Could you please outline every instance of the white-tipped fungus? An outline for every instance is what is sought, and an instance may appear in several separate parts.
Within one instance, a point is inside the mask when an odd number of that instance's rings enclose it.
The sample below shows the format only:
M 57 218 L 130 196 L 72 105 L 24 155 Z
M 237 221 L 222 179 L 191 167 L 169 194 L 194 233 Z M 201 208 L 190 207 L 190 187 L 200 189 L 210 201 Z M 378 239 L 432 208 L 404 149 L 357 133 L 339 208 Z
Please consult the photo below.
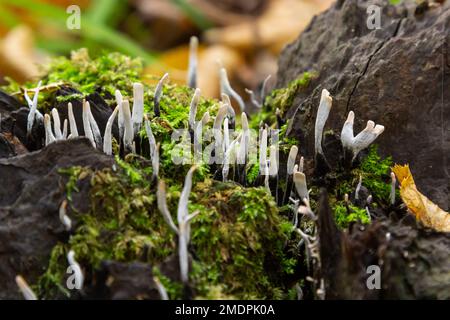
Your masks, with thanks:
M 300 198 L 304 203 L 304 199 L 309 200 L 309 195 L 306 182 L 306 177 L 304 173 L 300 172 L 295 172 L 293 178 L 296 189 L 298 194 L 299 194 Z
M 332 98 L 327 90 L 323 88 L 321 95 L 321 97 L 317 113 L 315 124 L 315 155 L 319 154 L 323 155 L 322 144 L 322 139 L 324 127 L 329 115 L 332 105 Z
M 158 292 L 160 296 L 161 300 L 169 300 L 168 294 L 164 286 L 161 282 L 158 277 L 154 276 L 153 279 L 156 285 Z
M 187 81 L 187 85 L 191 88 L 196 88 L 197 84 L 197 72 L 198 60 L 197 56 L 198 48 L 198 38 L 194 36 L 193 35 L 190 39 L 189 50 L 189 61 L 188 68 Z
M 134 83 L 133 86 L 133 97 L 132 118 L 133 130 L 135 136 L 138 135 L 139 131 L 140 131 L 143 119 L 144 109 L 144 86 L 140 83 Z
M 89 110 L 90 106 L 88 102 L 84 101 L 83 102 L 83 109 L 82 113 L 83 125 L 83 130 L 84 128 L 85 135 L 91 142 L 94 148 L 96 147 L 96 146 L 92 130 L 90 120 L 90 114 Z
M 119 111 L 119 106 L 116 106 L 116 107 L 111 115 L 108 119 L 105 129 L 105 131 L 103 141 L 103 152 L 108 155 L 112 155 L 112 126 L 116 116 Z
M 165 73 L 158 83 L 155 90 L 154 101 L 154 112 L 156 117 L 159 117 L 160 115 L 160 100 L 162 95 L 162 91 L 164 84 L 168 81 L 169 75 L 168 73 Z
M 391 205 L 393 205 L 395 204 L 396 196 L 396 177 L 394 172 L 392 172 L 390 173 L 391 179 L 391 184 L 390 199 Z
M 384 130 L 384 126 L 380 125 L 376 125 L 373 121 L 369 120 L 367 123 L 366 128 L 359 133 L 355 138 L 354 135 L 353 128 L 354 120 L 355 116 L 353 111 L 350 111 L 342 129 L 341 134 L 341 142 L 344 148 L 351 151 L 352 157 L 351 161 L 353 162 L 360 151 L 361 151 L 368 147 Z
M 44 119 L 45 137 L 45 144 L 46 146 L 52 143 L 56 140 L 54 135 L 52 131 L 51 124 L 51 119 L 49 115 L 47 114 L 45 114 Z
M 197 111 L 197 107 L 200 99 L 201 92 L 199 88 L 196 88 L 193 97 L 190 104 L 189 117 L 189 121 L 188 119 L 189 124 L 189 128 L 193 131 L 195 130 L 195 120 Z
M 359 175 L 359 180 L 357 186 L 355 190 L 355 200 L 359 200 L 359 193 L 362 186 L 362 177 L 363 176 Z
M 52 113 L 54 131 L 56 140 L 61 140 L 63 137 L 61 129 L 61 124 L 59 114 L 57 109 L 55 108 L 54 107 L 51 111 L 51 115 Z
M 129 102 L 128 100 L 123 100 L 122 103 L 122 110 L 124 118 L 124 131 L 123 142 L 125 150 L 129 150 L 128 151 L 132 150 L 134 135 L 130 109 Z
M 294 145 L 293 145 L 290 150 L 288 157 L 287 166 L 287 173 L 288 175 L 292 175 L 294 172 L 295 161 L 298 153 L 298 147 Z
M 25 97 L 27 101 L 28 105 L 30 109 L 27 119 L 27 133 L 28 137 L 31 134 L 32 128 L 36 118 L 37 116 L 40 120 L 41 119 L 43 118 L 42 114 L 37 110 L 37 106 L 40 87 L 41 85 L 41 81 L 39 81 L 38 85 L 35 91 L 32 102 L 28 95 L 27 91 L 25 89 Z
M 179 231 L 174 222 L 167 206 L 166 197 L 165 184 L 163 180 L 160 180 L 158 184 L 157 193 L 157 203 L 159 211 L 161 212 L 165 221 L 172 230 L 177 234 L 179 234 Z
M 228 79 L 226 69 L 221 67 L 220 72 L 220 84 L 221 94 L 224 93 L 233 98 L 236 100 L 242 113 L 245 109 L 245 104 L 242 98 L 241 97 L 231 86 Z
M 25 300 L 38 300 L 36 295 L 33 291 L 29 286 L 25 280 L 21 275 L 17 275 L 15 278 L 16 283 L 22 294 Z
M 118 117 L 119 137 L 120 142 L 123 138 L 124 130 L 125 126 L 122 108 L 121 107 L 123 99 L 123 97 L 120 91 L 116 89 L 115 94 L 116 102 L 119 107 Z
M 89 115 L 89 121 L 92 131 L 93 136 L 96 146 L 102 146 L 102 138 L 100 130 L 98 125 L 92 113 L 91 106 L 90 108 L 90 104 L 87 100 L 86 102 L 87 106 L 88 106 L 87 110 Z
M 70 218 L 68 217 L 67 212 L 67 200 L 64 200 L 61 204 L 59 210 L 59 218 L 61 222 L 64 226 L 66 231 L 70 231 L 70 230 L 72 226 L 72 222 Z
M 68 116 L 69 120 L 70 136 L 72 138 L 78 137 L 79 136 L 77 126 L 76 121 L 74 116 L 72 103 L 69 102 L 68 105 Z

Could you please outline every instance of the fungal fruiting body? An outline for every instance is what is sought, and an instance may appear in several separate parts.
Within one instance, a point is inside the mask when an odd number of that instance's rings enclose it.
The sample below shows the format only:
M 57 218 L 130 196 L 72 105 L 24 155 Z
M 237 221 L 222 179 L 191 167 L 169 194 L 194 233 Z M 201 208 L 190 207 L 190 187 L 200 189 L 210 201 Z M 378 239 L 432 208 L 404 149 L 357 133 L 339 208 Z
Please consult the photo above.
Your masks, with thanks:
M 168 81 L 169 75 L 168 73 L 165 73 L 158 83 L 156 89 L 155 88 L 154 103 L 154 112 L 156 117 L 160 117 L 160 102 L 162 94 L 162 90 L 165 83 Z
M 117 114 L 119 111 L 119 106 L 117 106 L 109 118 L 106 125 L 105 130 L 103 141 L 103 152 L 108 155 L 112 155 L 112 126 Z
M 21 275 L 17 275 L 15 279 L 16 283 L 22 294 L 25 300 L 38 300 L 36 295 L 33 291 L 29 286 L 25 280 Z
M 132 144 L 133 146 L 134 133 L 131 115 L 130 109 L 129 102 L 128 100 L 123 100 L 121 105 L 124 119 L 124 132 L 123 141 L 124 149 L 128 152 L 132 150 L 133 148 Z
M 78 131 L 76 121 L 74 116 L 72 103 L 69 102 L 68 105 L 68 114 L 69 122 L 70 134 L 70 138 L 74 138 L 79 136 Z
M 45 137 L 45 144 L 46 146 L 55 141 L 56 140 L 54 135 L 52 131 L 51 124 L 51 119 L 49 115 L 45 113 L 44 118 Z
M 198 38 L 194 36 L 193 35 L 190 39 L 189 50 L 189 63 L 188 68 L 187 83 L 190 88 L 196 88 L 197 84 L 197 73 L 198 57 L 197 59 L 198 51 Z
M 322 139 L 324 127 L 329 115 L 332 105 L 332 98 L 327 90 L 323 88 L 322 92 L 318 110 L 315 123 L 315 155 L 319 154 L 323 155 L 322 144 Z
M 344 149 L 344 158 L 351 158 L 350 162 L 354 161 L 359 153 L 361 151 L 369 146 L 384 130 L 384 126 L 380 125 L 376 125 L 373 121 L 369 120 L 367 123 L 366 128 L 359 133 L 355 138 L 354 135 L 353 128 L 354 120 L 355 116 L 353 111 L 350 111 L 342 129 L 341 134 L 341 142 Z
M 144 107 L 144 86 L 140 83 L 134 83 L 133 86 L 133 98 L 132 119 L 133 131 L 135 136 L 138 134 L 141 128 L 142 123 L 143 119 Z
M 193 97 L 191 101 L 189 112 L 189 126 L 190 130 L 194 131 L 195 129 L 195 120 L 197 109 L 197 108 L 200 98 L 201 91 L 197 88 L 194 93 Z
M 89 103 L 85 101 L 83 101 L 83 111 L 82 113 L 83 127 L 85 134 L 85 135 L 91 142 L 94 148 L 96 147 L 90 121 L 90 110 L 89 112 L 90 107 Z
M 243 100 L 239 94 L 233 89 L 232 88 L 229 82 L 226 70 L 225 68 L 221 68 L 219 72 L 220 72 L 220 83 L 221 93 L 222 93 L 226 94 L 234 99 L 235 99 L 239 106 L 242 113 L 245 109 L 245 104 Z

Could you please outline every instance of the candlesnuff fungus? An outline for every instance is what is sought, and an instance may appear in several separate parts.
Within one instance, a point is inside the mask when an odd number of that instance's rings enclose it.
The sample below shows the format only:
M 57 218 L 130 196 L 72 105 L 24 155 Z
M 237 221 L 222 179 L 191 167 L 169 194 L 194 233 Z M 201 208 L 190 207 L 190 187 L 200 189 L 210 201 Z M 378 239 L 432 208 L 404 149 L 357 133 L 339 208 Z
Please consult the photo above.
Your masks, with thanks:
M 260 109 L 262 107 L 261 103 L 257 100 L 255 95 L 253 91 L 249 89 L 245 88 L 245 92 L 249 95 L 250 99 L 250 101 L 255 108 Z
M 395 204 L 396 192 L 396 177 L 394 172 L 392 172 L 390 173 L 391 179 L 391 186 L 390 197 L 390 201 L 391 205 L 393 205 Z
M 231 86 L 228 79 L 226 69 L 222 67 L 219 72 L 220 72 L 220 90 L 221 94 L 226 94 L 231 97 L 235 99 L 238 104 L 239 104 L 240 110 L 242 113 L 245 109 L 245 104 L 242 98 L 241 97 Z
M 261 108 L 264 104 L 265 97 L 266 95 L 267 85 L 270 79 L 271 79 L 271 75 L 269 74 L 264 80 L 261 89 L 261 93 L 260 97 L 261 101 Z
M 160 296 L 161 300 L 169 300 L 169 298 L 166 290 L 164 286 L 161 282 L 158 277 L 154 276 L 153 279 L 156 285 L 158 292 Z
M 26 99 L 30 110 L 27 119 L 27 135 L 30 136 L 31 134 L 32 128 L 35 121 L 36 117 L 40 120 L 44 119 L 43 118 L 42 114 L 37 110 L 37 106 L 40 87 L 41 85 L 41 81 L 39 81 L 32 101 L 28 95 L 27 91 L 25 90 L 24 94 L 25 98 Z
M 102 146 L 102 138 L 100 130 L 96 121 L 93 115 L 91 109 L 90 104 L 87 100 L 86 102 L 87 106 L 87 110 L 89 117 L 89 121 L 92 131 L 95 143 L 98 147 Z
M 293 176 L 295 165 L 296 158 L 298 153 L 298 147 L 294 145 L 293 145 L 290 150 L 288 157 L 287 164 L 287 168 L 286 189 L 284 197 L 283 202 L 283 203 L 287 203 L 289 199 L 291 193 L 293 181 Z
M 289 200 L 290 201 L 292 202 L 293 206 L 289 206 L 292 208 L 294 214 L 293 215 L 293 219 L 292 223 L 295 229 L 297 227 L 298 223 L 298 212 L 300 200 L 296 199 L 294 199 L 290 197 Z
M 157 196 L 158 208 L 161 212 L 165 220 L 173 231 L 178 234 L 178 240 L 179 258 L 181 279 L 183 283 L 188 283 L 188 246 L 190 239 L 190 222 L 198 213 L 189 214 L 188 209 L 188 201 L 192 186 L 192 177 L 193 173 L 196 169 L 196 166 L 192 166 L 186 176 L 184 186 L 179 199 L 177 214 L 178 227 L 176 227 L 171 216 L 167 206 L 166 200 L 165 185 L 163 181 L 161 180 L 158 185 Z
M 91 126 L 89 111 L 90 107 L 89 103 L 85 101 L 83 101 L 83 109 L 82 113 L 83 125 L 83 130 L 84 128 L 85 135 L 91 142 L 95 149 L 96 146 Z
M 200 96 L 201 92 L 199 88 L 196 88 L 192 99 L 190 104 L 189 115 L 189 121 L 188 119 L 189 125 L 189 129 L 193 131 L 195 131 L 195 120 L 197 111 L 197 107 L 200 99 Z
M 51 111 L 52 116 L 53 120 L 53 124 L 55 136 L 56 140 L 61 140 L 63 135 L 62 135 L 60 118 L 59 115 L 58 110 L 55 108 L 54 107 Z
M 307 187 L 305 174 L 301 172 L 295 172 L 293 178 L 294 182 L 297 192 L 299 195 L 301 200 L 306 203 L 305 200 L 309 201 L 309 195 Z
M 279 161 L 278 155 L 278 151 L 277 146 L 272 144 L 269 149 L 270 150 L 269 157 L 269 184 L 270 190 L 274 190 L 274 197 L 277 204 L 278 202 L 278 159 Z
M 322 155 L 325 160 L 322 148 L 322 139 L 324 127 L 329 115 L 332 105 L 332 98 L 327 90 L 323 88 L 321 95 L 321 97 L 317 113 L 315 124 L 315 155 L 317 156 L 318 154 Z
M 67 255 L 67 258 L 68 262 L 74 273 L 75 279 L 75 288 L 80 289 L 82 289 L 84 281 L 84 276 L 82 272 L 81 268 L 77 261 L 75 259 L 75 252 L 72 250 L 70 250 Z
M 17 275 L 15 278 L 16 283 L 22 294 L 25 300 L 38 300 L 37 297 L 33 291 L 29 286 L 25 280 L 21 275 Z
M 126 152 L 130 152 L 133 148 L 134 133 L 129 102 L 128 100 L 123 100 L 121 105 L 124 119 L 124 131 L 123 142 L 124 148 Z
M 202 128 L 209 122 L 210 118 L 209 112 L 206 111 L 203 115 L 201 120 L 197 122 L 195 127 L 194 134 L 194 162 L 199 164 L 202 160 Z
M 108 119 L 105 129 L 105 131 L 103 141 L 103 152 L 108 155 L 112 155 L 112 126 L 116 116 L 119 111 L 119 106 L 116 106 L 116 107 L 111 115 Z
M 52 131 L 51 124 L 51 119 L 49 115 L 45 113 L 44 118 L 45 137 L 45 146 L 49 145 L 49 144 L 54 142 L 56 140 L 54 135 Z
M 242 132 L 241 142 L 240 145 L 237 157 L 237 163 L 240 165 L 245 165 L 247 156 L 249 147 L 250 139 L 249 127 L 247 117 L 245 112 L 243 112 L 241 116 Z
M 260 143 L 259 148 L 259 165 L 260 167 L 259 174 L 263 176 L 266 175 L 267 159 L 267 129 L 263 129 L 261 135 Z
M 152 166 L 152 171 L 153 169 L 152 176 L 155 178 L 157 178 L 159 174 L 159 150 L 160 144 L 158 143 L 151 156 Z
M 140 131 L 143 119 L 144 109 L 144 86 L 140 83 L 134 83 L 133 86 L 133 97 L 132 118 L 133 130 L 134 136 L 138 135 L 139 131 Z
M 62 137 L 65 141 L 66 140 L 68 135 L 68 121 L 69 120 L 65 119 L 63 124 L 63 128 Z
M 384 130 L 384 126 L 380 125 L 376 125 L 373 121 L 369 120 L 367 123 L 366 128 L 362 131 L 355 137 L 354 136 L 353 128 L 354 120 L 355 115 L 353 111 L 350 111 L 342 129 L 341 134 L 341 142 L 344 149 L 344 157 L 348 162 L 352 163 L 360 151 L 368 147 Z M 348 159 L 350 154 L 351 158 L 352 159 Z
M 144 120 L 146 133 L 149 143 L 150 153 L 150 157 L 153 158 L 153 156 L 155 153 L 157 149 L 156 141 L 151 128 L 150 123 L 150 122 L 147 115 L 144 115 Z
M 118 117 L 119 137 L 119 141 L 122 141 L 125 127 L 123 113 L 121 106 L 122 106 L 123 97 L 120 91 L 116 89 L 115 93 L 115 97 L 117 105 L 118 107 L 119 105 Z
M 304 158 L 302 155 L 299 162 L 298 170 L 299 172 L 303 172 L 304 170 Z
M 70 231 L 72 224 L 71 219 L 68 217 L 67 212 L 67 200 L 64 200 L 61 204 L 59 210 L 59 218 L 61 222 L 64 226 L 66 231 Z
M 155 90 L 154 101 L 154 112 L 156 117 L 160 117 L 160 100 L 162 95 L 162 91 L 164 84 L 168 81 L 169 75 L 168 73 L 165 73 L 161 79 L 159 81 Z
M 239 149 L 239 144 L 238 139 L 242 136 L 240 135 L 237 139 L 233 140 L 227 149 L 225 153 L 224 160 L 224 164 L 222 170 L 222 174 L 223 180 L 224 182 L 228 180 L 229 169 L 230 165 L 235 163 L 236 153 L 237 153 L 236 149 Z
M 355 190 L 355 200 L 359 200 L 359 194 L 362 184 L 362 177 L 363 176 L 359 175 L 359 181 Z
M 190 39 L 189 50 L 189 61 L 188 66 L 187 85 L 191 88 L 196 88 L 197 84 L 197 70 L 198 60 L 197 56 L 198 52 L 198 38 L 194 36 L 193 35 Z
M 230 145 L 230 136 L 229 131 L 228 118 L 225 118 L 223 126 L 224 127 L 223 132 L 224 132 L 223 137 L 224 137 L 223 148 L 223 152 L 226 153 Z
M 221 93 L 222 103 L 225 104 L 227 107 L 228 114 L 230 127 L 232 129 L 234 129 L 236 116 L 235 112 L 231 104 L 231 102 L 229 97 L 227 94 L 223 93 L 222 95 Z
M 75 118 L 74 116 L 72 103 L 70 101 L 68 104 L 68 116 L 69 120 L 70 136 L 68 137 L 73 138 L 74 138 L 79 136 Z

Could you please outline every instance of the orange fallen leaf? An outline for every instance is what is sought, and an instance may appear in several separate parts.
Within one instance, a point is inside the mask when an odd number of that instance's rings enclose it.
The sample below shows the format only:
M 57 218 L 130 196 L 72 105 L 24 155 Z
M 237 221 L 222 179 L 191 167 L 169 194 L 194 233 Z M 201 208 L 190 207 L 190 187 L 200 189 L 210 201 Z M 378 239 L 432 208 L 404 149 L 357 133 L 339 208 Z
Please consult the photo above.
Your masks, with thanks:
M 450 232 L 450 214 L 443 210 L 421 193 L 418 191 L 408 165 L 400 166 L 402 165 L 395 165 L 393 170 L 400 184 L 400 194 L 403 201 L 411 212 L 415 215 L 416 219 L 422 223 L 427 227 L 429 227 L 441 232 Z

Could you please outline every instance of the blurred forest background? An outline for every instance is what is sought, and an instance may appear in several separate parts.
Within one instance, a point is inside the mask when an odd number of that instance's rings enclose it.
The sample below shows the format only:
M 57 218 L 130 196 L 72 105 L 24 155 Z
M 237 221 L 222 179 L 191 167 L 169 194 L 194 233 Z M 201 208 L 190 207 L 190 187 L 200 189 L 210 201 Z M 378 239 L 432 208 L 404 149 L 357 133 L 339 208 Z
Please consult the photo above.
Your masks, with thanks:
M 141 57 L 146 65 L 145 72 L 157 80 L 164 72 L 169 72 L 171 81 L 185 84 L 189 50 L 189 38 L 194 35 L 200 39 L 198 73 L 198 84 L 204 96 L 217 97 L 219 92 L 219 62 L 226 68 L 234 87 L 245 97 L 245 88 L 255 90 L 270 73 L 273 85 L 277 67 L 277 57 L 284 46 L 295 39 L 315 15 L 329 7 L 333 0 L 132 0 L 83 0 L 79 1 L 61 0 L 0 0 L 0 83 L 5 83 L 8 78 L 21 82 L 37 77 L 48 59 L 57 55 L 70 55 L 70 51 L 83 47 L 88 48 L 90 56 L 96 56 L 105 51 L 118 51 L 134 57 Z M 71 13 L 65 12 L 70 5 L 79 5 L 82 28 L 71 30 L 65 24 Z

